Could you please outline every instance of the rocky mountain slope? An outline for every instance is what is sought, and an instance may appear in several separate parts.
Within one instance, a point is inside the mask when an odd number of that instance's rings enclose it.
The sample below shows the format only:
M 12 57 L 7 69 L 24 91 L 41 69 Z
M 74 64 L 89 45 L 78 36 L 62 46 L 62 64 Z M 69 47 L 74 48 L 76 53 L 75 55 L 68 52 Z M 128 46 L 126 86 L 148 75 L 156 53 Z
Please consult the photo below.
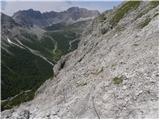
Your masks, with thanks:
M 159 2 L 150 2 L 130 1 L 128 2 L 124 2 L 119 6 L 111 11 L 107 11 L 98 17 L 91 23 L 89 28 L 83 34 L 83 36 L 79 44 L 78 49 L 62 57 L 59 62 L 55 65 L 54 70 L 55 77 L 46 81 L 38 90 L 33 100 L 22 104 L 10 110 L 2 111 L 2 118 L 158 118 L 158 80 L 159 76 L 158 71 L 158 33 L 159 35 L 158 22 L 159 13 L 158 6 Z
M 61 12 L 56 12 L 54 11 L 41 13 L 40 11 L 36 11 L 32 9 L 27 10 L 23 10 L 16 12 L 13 16 L 14 20 L 15 20 L 19 23 L 23 25 L 31 26 L 36 25 L 40 27 L 48 26 L 54 24 L 60 23 L 71 24 L 81 19 L 82 20 L 84 20 L 90 18 L 90 19 L 94 17 L 99 15 L 99 12 L 95 10 L 88 10 L 84 8 L 74 7 L 72 7 L 65 11 Z

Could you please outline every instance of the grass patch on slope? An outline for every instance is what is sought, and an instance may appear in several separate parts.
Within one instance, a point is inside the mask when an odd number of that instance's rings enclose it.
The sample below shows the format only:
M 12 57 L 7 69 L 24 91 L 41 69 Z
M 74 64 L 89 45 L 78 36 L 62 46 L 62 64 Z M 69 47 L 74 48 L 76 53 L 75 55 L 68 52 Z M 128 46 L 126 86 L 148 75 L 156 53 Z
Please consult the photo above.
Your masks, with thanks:
M 136 20 L 141 17 L 147 13 L 151 10 L 159 5 L 159 1 L 150 1 L 150 2 L 146 8 L 146 10 L 145 8 L 142 12 L 141 11 L 135 19 Z
M 116 84 L 117 85 L 122 83 L 123 81 L 122 77 L 117 77 L 113 78 L 112 82 L 113 80 L 113 84 Z
M 151 20 L 151 18 L 147 18 L 139 24 L 138 27 L 142 29 L 143 28 L 148 25 Z
M 151 1 L 150 3 L 150 7 L 151 9 L 157 7 L 159 5 L 159 1 Z
M 133 10 L 137 8 L 139 6 L 140 2 L 141 1 L 129 1 L 127 2 L 118 9 L 113 17 L 110 22 L 112 26 L 116 26 L 118 23 L 124 16 L 126 14 L 131 10 Z

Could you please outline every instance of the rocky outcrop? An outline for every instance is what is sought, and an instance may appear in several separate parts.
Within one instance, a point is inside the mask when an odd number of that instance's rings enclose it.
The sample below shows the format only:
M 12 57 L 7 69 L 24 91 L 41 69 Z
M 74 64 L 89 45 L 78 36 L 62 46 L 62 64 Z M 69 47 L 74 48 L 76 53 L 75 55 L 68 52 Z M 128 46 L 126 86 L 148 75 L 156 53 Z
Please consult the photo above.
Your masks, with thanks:
M 57 65 L 56 63 L 53 69 L 54 75 L 56 77 L 62 68 L 63 69 L 65 67 L 65 63 L 67 60 L 70 54 L 66 54 L 68 55 L 62 56 L 62 57 L 57 63 Z
M 109 12 L 105 13 L 101 16 L 95 19 L 88 29 L 84 34 L 77 50 L 71 53 L 67 59 L 65 59 L 65 64 L 62 69 L 58 69 L 56 77 L 51 80 L 46 81 L 41 87 L 41 92 L 35 96 L 34 100 L 22 104 L 14 109 L 2 112 L 2 118 L 19 118 L 19 115 L 24 109 L 30 112 L 30 118 L 158 118 L 158 77 L 159 79 L 158 70 L 158 36 L 159 32 L 158 25 L 158 5 L 152 2 L 126 2 L 117 8 Z M 111 25 L 111 28 L 104 32 L 100 31 L 104 28 L 102 27 Z M 116 21 L 112 19 L 117 17 Z M 63 57 L 61 63 L 64 63 Z M 133 4 L 137 6 L 132 7 Z M 115 23 L 110 23 L 114 21 Z

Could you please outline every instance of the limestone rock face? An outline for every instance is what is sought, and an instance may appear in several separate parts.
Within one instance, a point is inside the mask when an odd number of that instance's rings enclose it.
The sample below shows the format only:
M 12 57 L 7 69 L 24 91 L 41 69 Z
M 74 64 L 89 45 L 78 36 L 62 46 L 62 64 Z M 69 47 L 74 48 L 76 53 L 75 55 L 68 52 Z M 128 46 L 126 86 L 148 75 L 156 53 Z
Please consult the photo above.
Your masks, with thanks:
M 150 7 L 151 2 L 141 2 L 136 8 L 128 11 L 124 15 L 116 24 L 111 24 L 112 19 L 125 3 L 111 11 L 104 13 L 105 19 L 101 20 L 97 17 L 89 27 L 84 34 L 77 50 L 73 51 L 66 59 L 62 58 L 62 61 L 57 64 L 66 63 L 61 67 L 54 68 L 57 75 L 51 80 L 47 80 L 39 89 L 35 97 L 32 101 L 24 103 L 10 110 L 2 111 L 2 118 L 18 118 L 23 114 L 19 114 L 24 111 L 30 111 L 23 115 L 32 118 L 104 118 L 158 118 L 158 77 L 159 79 L 158 70 L 158 36 L 159 32 L 158 25 L 158 6 Z M 100 31 L 106 26 L 112 26 L 105 33 Z

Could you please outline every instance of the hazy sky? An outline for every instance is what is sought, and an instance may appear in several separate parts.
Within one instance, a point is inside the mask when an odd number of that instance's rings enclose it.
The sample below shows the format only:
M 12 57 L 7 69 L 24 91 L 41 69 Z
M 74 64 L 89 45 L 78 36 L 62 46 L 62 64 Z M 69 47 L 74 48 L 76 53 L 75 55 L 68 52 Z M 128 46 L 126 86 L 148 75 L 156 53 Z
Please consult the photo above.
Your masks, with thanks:
M 14 13 L 19 10 L 24 10 L 32 8 L 32 9 L 42 11 L 40 12 L 53 11 L 63 11 L 69 8 L 70 7 L 76 6 L 93 10 L 99 10 L 101 12 L 105 10 L 113 8 L 113 6 L 116 6 L 122 2 L 120 1 L 114 0 L 110 1 L 102 0 L 69 0 L 36 0 L 1 0 L 1 8 L 2 12 L 6 14 L 11 16 Z

